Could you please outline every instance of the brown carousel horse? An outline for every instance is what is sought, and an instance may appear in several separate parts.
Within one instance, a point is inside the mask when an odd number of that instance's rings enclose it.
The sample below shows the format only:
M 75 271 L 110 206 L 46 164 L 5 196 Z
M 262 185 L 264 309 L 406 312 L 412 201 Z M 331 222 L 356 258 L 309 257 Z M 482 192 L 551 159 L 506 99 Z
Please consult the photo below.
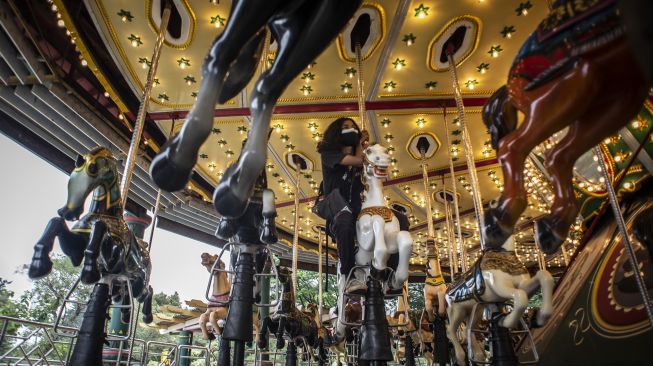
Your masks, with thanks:
M 536 234 L 539 247 L 547 254 L 556 252 L 566 237 L 570 226 L 578 213 L 572 183 L 573 166 L 578 157 L 610 135 L 614 134 L 636 116 L 646 98 L 650 84 L 637 61 L 639 50 L 632 47 L 626 34 L 633 33 L 626 28 L 633 22 L 631 17 L 623 19 L 616 0 L 590 0 L 586 1 L 556 0 L 551 12 L 525 42 L 511 68 L 507 84 L 492 95 L 484 107 L 483 118 L 492 136 L 493 146 L 498 149 L 497 156 L 502 167 L 505 186 L 497 207 L 486 210 L 484 228 L 487 248 L 499 248 L 512 233 L 514 226 L 527 205 L 527 194 L 524 188 L 524 163 L 532 149 L 560 130 L 568 127 L 568 133 L 548 152 L 545 165 L 552 179 L 555 196 L 550 213 L 536 222 Z M 651 10 L 650 1 L 644 0 L 622 1 L 629 6 L 636 3 Z M 517 111 L 524 113 L 524 122 L 518 125 Z M 653 44 L 649 33 L 647 48 L 651 48 Z
M 159 187 L 168 191 L 176 191 L 184 187 L 196 162 L 199 149 L 210 134 L 216 102 L 223 103 L 233 98 L 248 85 L 257 69 L 266 37 L 267 26 L 278 45 L 278 51 L 271 68 L 262 73 L 251 92 L 250 103 L 252 123 L 247 142 L 242 150 L 237 163 L 226 170 L 214 194 L 214 203 L 221 216 L 238 217 L 242 215 L 260 172 L 264 169 L 266 160 L 269 123 L 274 106 L 285 89 L 298 74 L 327 48 L 359 7 L 361 0 L 326 0 L 322 1 L 300 0 L 237 0 L 233 2 L 226 29 L 216 38 L 202 66 L 202 78 L 197 101 L 187 117 L 184 126 L 179 135 L 170 140 L 152 162 L 150 172 L 154 181 Z
M 206 312 L 200 316 L 199 323 L 204 339 L 210 340 L 215 339 L 215 335 L 208 332 L 207 323 L 211 324 L 215 334 L 220 335 L 223 327 L 220 323 L 225 321 L 228 310 L 227 306 L 209 302 Z M 227 273 L 220 271 L 212 274 L 213 277 L 211 293 L 211 299 L 215 301 L 226 302 L 229 300 L 229 296 L 231 285 L 228 279 Z M 213 266 L 218 259 L 218 255 L 211 255 L 207 253 L 202 253 L 201 258 L 201 264 L 211 273 Z M 219 266 L 220 269 L 225 269 L 224 261 L 220 261 Z

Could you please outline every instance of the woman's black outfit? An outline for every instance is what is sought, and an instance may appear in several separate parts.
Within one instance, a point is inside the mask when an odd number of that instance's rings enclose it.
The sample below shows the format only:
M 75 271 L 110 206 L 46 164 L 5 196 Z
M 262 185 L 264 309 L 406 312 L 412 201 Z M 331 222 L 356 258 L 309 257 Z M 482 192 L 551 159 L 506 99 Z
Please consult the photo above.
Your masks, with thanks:
M 364 188 L 361 179 L 362 168 L 342 165 L 340 163 L 346 155 L 340 150 L 329 150 L 321 152 L 321 156 L 323 177 L 323 195 L 328 196 L 333 190 L 338 189 L 343 197 L 348 203 L 348 207 L 336 215 L 332 222 L 327 222 L 327 233 L 333 238 L 337 245 L 340 262 L 340 273 L 347 275 L 355 264 L 355 254 L 356 220 L 361 209 L 362 202 L 361 197 Z

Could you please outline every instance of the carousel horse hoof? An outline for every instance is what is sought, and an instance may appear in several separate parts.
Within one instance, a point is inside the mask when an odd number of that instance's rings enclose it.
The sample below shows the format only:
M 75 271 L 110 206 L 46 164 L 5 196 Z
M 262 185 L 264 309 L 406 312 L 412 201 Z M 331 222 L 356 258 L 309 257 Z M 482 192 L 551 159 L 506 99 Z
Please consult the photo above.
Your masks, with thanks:
M 231 219 L 225 217 L 221 217 L 218 222 L 215 234 L 220 239 L 226 240 L 232 237 L 236 234 L 238 227 L 235 221 Z
M 529 322 L 530 328 L 540 328 L 546 325 L 538 320 L 539 316 L 538 317 L 540 310 L 541 309 L 535 308 L 533 312 L 529 315 Z
M 208 333 L 208 340 L 211 341 L 216 339 L 216 337 L 214 333 Z
M 283 349 L 285 346 L 285 339 L 283 337 L 279 337 L 277 338 L 276 347 L 278 349 Z
M 261 336 L 259 340 L 257 341 L 257 345 L 259 349 L 267 349 L 268 345 L 268 341 L 267 337 L 265 337 Z
M 28 271 L 28 275 L 30 279 L 38 279 L 43 277 L 47 275 L 51 272 L 53 264 L 49 256 L 44 256 L 38 259 L 33 259 L 31 263 Z
M 99 269 L 97 268 L 97 264 L 93 265 L 89 264 L 85 264 L 80 277 L 81 282 L 85 284 L 93 284 L 99 281 L 101 277 Z
M 544 219 L 540 219 L 535 222 L 535 233 L 536 241 L 539 247 L 543 253 L 548 254 L 552 254 L 558 251 L 559 247 L 563 244 L 565 238 L 561 238 L 554 232 L 553 227 L 554 225 L 551 224 L 549 219 L 545 218 Z
M 143 314 L 143 315 L 142 319 L 145 324 L 149 324 L 152 323 L 153 319 L 153 315 L 151 314 Z
M 508 230 L 501 226 L 497 217 L 496 209 L 490 209 L 485 212 L 483 231 L 484 231 L 485 246 L 490 249 L 495 248 L 500 248 L 510 236 L 512 234 L 512 230 Z
M 263 224 L 261 232 L 260 239 L 264 243 L 269 244 L 273 244 L 278 242 L 278 236 L 273 216 L 272 218 L 264 217 Z
M 179 139 L 178 135 L 164 145 L 160 153 L 156 155 L 151 164 L 150 169 L 150 175 L 157 186 L 162 189 L 169 192 L 174 192 L 183 189 L 188 181 L 196 161 L 191 161 L 184 164 L 174 161 L 174 156 Z
M 216 188 L 213 195 L 214 205 L 219 214 L 225 217 L 232 218 L 241 217 L 247 208 L 250 194 L 240 197 L 235 193 L 235 187 L 241 184 L 238 183 L 239 172 L 235 167 L 233 170 L 227 169 L 222 179 Z M 247 192 L 252 192 L 253 186 L 252 189 L 247 190 Z

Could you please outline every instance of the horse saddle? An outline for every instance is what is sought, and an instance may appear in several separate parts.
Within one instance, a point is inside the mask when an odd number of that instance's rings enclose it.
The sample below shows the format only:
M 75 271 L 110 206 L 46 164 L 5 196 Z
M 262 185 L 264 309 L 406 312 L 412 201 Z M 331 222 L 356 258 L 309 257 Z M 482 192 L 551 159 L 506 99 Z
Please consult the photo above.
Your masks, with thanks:
M 481 264 L 481 260 L 479 258 L 469 270 L 462 275 L 459 279 L 452 283 L 447 291 L 447 295 L 452 302 L 462 302 L 474 298 L 478 300 L 483 294 L 485 290 L 485 285 L 482 273 Z
M 574 66 L 577 57 L 604 45 L 623 35 L 624 30 L 616 6 L 616 0 L 560 0 L 555 3 L 550 13 L 527 39 L 518 53 L 511 68 L 509 78 L 518 77 L 530 81 L 525 90 L 532 90 L 564 73 Z

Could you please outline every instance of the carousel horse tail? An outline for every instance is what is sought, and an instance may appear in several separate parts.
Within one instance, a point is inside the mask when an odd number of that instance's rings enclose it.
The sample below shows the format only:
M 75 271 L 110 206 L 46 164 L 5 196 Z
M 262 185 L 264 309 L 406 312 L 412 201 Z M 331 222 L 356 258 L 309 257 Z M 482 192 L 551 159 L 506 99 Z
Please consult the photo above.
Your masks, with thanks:
M 482 118 L 491 136 L 492 146 L 496 151 L 501 139 L 516 129 L 517 125 L 517 117 L 516 108 L 509 103 L 508 98 L 508 90 L 506 84 L 492 94 L 485 104 L 482 111 Z
M 104 327 L 107 317 L 107 312 L 110 305 L 109 285 L 102 283 L 96 283 L 91 295 L 90 300 L 87 306 L 79 332 L 77 341 L 74 347 L 70 361 L 70 365 L 83 366 L 94 366 L 102 364 L 102 351 L 106 336 Z

